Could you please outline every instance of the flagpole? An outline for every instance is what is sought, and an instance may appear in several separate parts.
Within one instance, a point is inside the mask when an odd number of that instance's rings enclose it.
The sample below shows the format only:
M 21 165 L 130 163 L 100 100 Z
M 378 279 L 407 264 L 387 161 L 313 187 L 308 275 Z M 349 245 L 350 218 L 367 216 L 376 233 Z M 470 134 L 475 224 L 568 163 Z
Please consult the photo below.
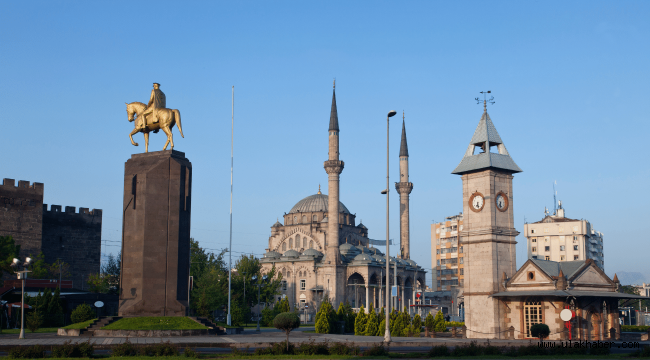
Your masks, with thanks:
M 228 296 L 228 304 L 227 325 L 231 327 L 231 287 L 232 265 L 232 208 L 233 186 L 233 159 L 234 161 L 233 152 L 234 130 L 234 86 L 232 86 L 231 121 L 231 177 L 230 206 L 230 234 L 229 257 L 229 276 L 228 289 L 229 287 Z

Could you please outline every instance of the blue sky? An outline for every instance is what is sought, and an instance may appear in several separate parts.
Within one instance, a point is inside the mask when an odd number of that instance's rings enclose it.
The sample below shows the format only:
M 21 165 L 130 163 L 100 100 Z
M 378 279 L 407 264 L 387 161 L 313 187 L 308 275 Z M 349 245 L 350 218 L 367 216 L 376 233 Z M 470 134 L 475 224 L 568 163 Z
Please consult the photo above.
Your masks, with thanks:
M 524 218 L 532 222 L 542 218 L 544 207 L 552 207 L 552 187 L 554 180 L 568 217 L 588 219 L 605 237 L 605 272 L 638 271 L 650 278 L 648 261 L 649 167 L 645 154 L 647 146 L 650 70 L 650 4 L 646 1 L 500 1 L 212 2 L 135 2 L 25 1 L 0 4 L 0 102 L 2 130 L 0 177 L 44 182 L 46 203 L 104 209 L 103 239 L 120 241 L 123 165 L 132 153 L 144 152 L 142 134 L 134 137 L 142 146 L 133 148 L 127 137 L 134 126 L 127 121 L 124 102 L 147 101 L 153 81 L 161 83 L 169 107 L 181 110 L 184 140 L 175 129 L 176 150 L 184 151 L 193 164 L 192 235 L 206 248 L 219 249 L 228 246 L 231 86 L 235 86 L 235 174 L 233 251 L 261 255 L 268 243 L 271 225 L 294 205 L 326 183 L 327 134 L 332 79 L 336 77 L 342 160 L 347 164 L 341 176 L 341 200 L 370 230 L 370 238 L 385 238 L 385 198 L 378 192 L 385 187 L 385 114 L 392 109 L 405 111 L 413 189 L 411 196 L 412 257 L 426 268 L 430 266 L 430 224 L 462 211 L 461 177 L 450 174 L 462 157 L 483 110 L 473 99 L 483 90 L 492 90 L 497 103 L 488 110 L 514 161 L 525 171 L 514 178 L 514 209 L 517 230 L 523 231 Z M 391 122 L 391 182 L 397 181 L 400 121 Z M 392 189 L 391 238 L 398 239 L 398 195 Z M 521 265 L 527 258 L 524 237 L 518 237 L 517 262 Z M 166 139 L 160 134 L 151 136 L 150 149 L 160 150 Z M 103 253 L 117 252 L 116 242 L 106 242 Z

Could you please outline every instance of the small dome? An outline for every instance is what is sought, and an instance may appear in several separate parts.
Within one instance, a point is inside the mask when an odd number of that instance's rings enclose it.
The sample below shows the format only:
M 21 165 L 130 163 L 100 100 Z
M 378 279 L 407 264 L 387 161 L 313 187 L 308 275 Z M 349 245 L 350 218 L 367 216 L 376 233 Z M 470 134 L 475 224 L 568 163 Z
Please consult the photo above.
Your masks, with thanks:
M 320 194 L 316 194 L 307 197 L 301 200 L 291 209 L 289 213 L 310 212 L 328 212 L 328 195 Z M 344 204 L 339 201 L 339 212 L 350 214 L 349 210 L 345 206 Z
M 296 258 L 300 256 L 300 253 L 298 251 L 294 250 L 288 250 L 281 256 L 283 257 L 287 257 Z
M 418 266 L 416 262 L 414 260 L 410 259 L 406 260 L 406 262 L 412 267 L 416 267 Z
M 359 249 L 355 246 L 348 243 L 345 243 L 339 246 L 339 250 L 340 254 L 347 257 L 354 256 L 360 253 Z
M 369 254 L 364 253 L 357 255 L 354 259 L 354 261 L 373 261 L 373 259 Z
M 360 223 L 356 226 L 359 228 L 367 230 L 367 226 L 366 228 L 362 223 Z
M 367 253 L 370 254 L 372 253 L 368 247 L 363 246 L 359 245 L 361 246 L 356 246 L 357 249 L 363 253 Z
M 305 250 L 302 255 L 303 256 L 323 257 L 323 253 L 315 249 L 310 249 L 312 248 Z
M 273 251 L 269 251 L 264 254 L 264 258 L 280 258 L 281 254 L 277 252 Z
M 385 258 L 383 256 L 379 255 L 371 255 L 372 258 L 379 263 L 385 263 Z
M 380 255 L 384 255 L 382 251 L 377 248 L 374 247 L 370 249 L 372 254 Z
M 272 227 L 281 227 L 283 226 L 279 221 L 275 221 L 277 222 L 273 224 Z

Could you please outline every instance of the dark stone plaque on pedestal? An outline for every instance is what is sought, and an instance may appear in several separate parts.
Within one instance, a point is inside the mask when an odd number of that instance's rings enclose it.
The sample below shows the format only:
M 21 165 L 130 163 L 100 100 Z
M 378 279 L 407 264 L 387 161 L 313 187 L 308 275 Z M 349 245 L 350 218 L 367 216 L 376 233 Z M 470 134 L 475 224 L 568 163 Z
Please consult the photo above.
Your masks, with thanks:
M 185 316 L 188 305 L 188 296 L 190 236 L 191 194 L 192 165 L 183 152 L 171 150 L 132 155 L 125 165 L 123 211 L 124 209 L 121 281 L 119 316 Z

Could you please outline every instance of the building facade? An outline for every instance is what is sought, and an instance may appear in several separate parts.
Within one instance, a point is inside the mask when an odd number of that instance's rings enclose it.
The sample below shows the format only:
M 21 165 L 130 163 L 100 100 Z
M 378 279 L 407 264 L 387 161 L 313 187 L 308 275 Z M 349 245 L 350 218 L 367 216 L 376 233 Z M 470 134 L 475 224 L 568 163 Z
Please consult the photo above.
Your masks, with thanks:
M 524 225 L 524 234 L 527 239 L 528 258 L 555 261 L 574 261 L 591 259 L 604 271 L 603 234 L 595 230 L 590 221 L 567 218 L 560 200 L 558 210 L 552 215 L 547 214 L 542 220 Z
M 432 268 L 433 288 L 437 291 L 451 291 L 453 287 L 463 287 L 464 283 L 464 257 L 463 246 L 459 244 L 458 233 L 463 230 L 463 214 L 447 217 L 444 222 L 436 223 L 431 225 L 431 234 Z
M 85 288 L 85 283 L 90 275 L 100 273 L 102 210 L 98 209 L 79 208 L 78 213 L 75 207 L 55 205 L 51 205 L 49 209 L 47 204 L 43 204 L 44 184 L 36 182 L 30 185 L 29 181 L 19 181 L 16 187 L 14 179 L 4 179 L 0 189 L 0 206 L 4 207 L 0 213 L 0 236 L 12 236 L 16 244 L 21 246 L 19 257 L 23 259 L 28 256 L 36 256 L 42 252 L 47 263 L 54 263 L 58 259 L 70 265 L 69 271 L 75 288 L 80 289 Z
M 400 166 L 401 180 L 396 186 L 401 198 L 401 228 L 400 233 L 402 257 L 390 257 L 391 273 L 386 277 L 386 256 L 375 245 L 385 244 L 385 240 L 373 240 L 368 237 L 368 228 L 361 223 L 356 223 L 356 216 L 339 199 L 339 176 L 345 164 L 339 158 L 339 127 L 335 91 L 332 102 L 328 135 L 329 139 L 329 158 L 324 165 L 328 178 L 329 195 L 318 192 L 299 201 L 283 217 L 284 223 L 277 222 L 271 226 L 271 234 L 266 252 L 261 260 L 263 272 L 269 272 L 274 266 L 282 276 L 283 282 L 279 298 L 286 297 L 293 308 L 297 307 L 303 310 L 308 306 L 307 314 L 313 317 L 320 303 L 327 298 L 336 309 L 340 303 L 348 302 L 355 308 L 363 306 L 385 307 L 386 290 L 396 283 L 398 287 L 398 306 L 402 307 L 414 303 L 417 291 L 425 288 L 425 270 L 407 257 L 410 252 L 408 237 L 408 196 L 413 185 L 408 178 L 408 153 L 406 147 L 406 133 L 403 125 L 402 146 L 400 152 Z

